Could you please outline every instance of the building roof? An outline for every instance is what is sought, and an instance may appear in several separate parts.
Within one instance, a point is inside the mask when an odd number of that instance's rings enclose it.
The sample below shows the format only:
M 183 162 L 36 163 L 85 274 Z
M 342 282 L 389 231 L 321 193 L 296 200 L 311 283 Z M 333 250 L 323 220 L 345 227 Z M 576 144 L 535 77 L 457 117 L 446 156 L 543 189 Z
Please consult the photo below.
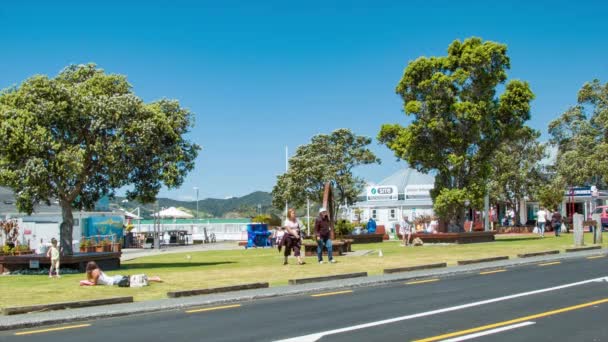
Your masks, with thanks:
M 378 185 L 392 185 L 397 186 L 399 193 L 403 192 L 407 186 L 424 185 L 434 185 L 435 180 L 435 176 L 428 174 L 421 173 L 414 169 L 409 167 L 401 169 L 388 177 L 382 180 Z
M 14 192 L 10 188 L 4 187 L 0 187 L 0 216 L 11 215 L 22 215 L 24 214 L 19 212 L 16 206 Z M 44 213 L 47 214 L 61 214 L 61 207 L 56 203 L 52 202 L 50 206 L 48 206 L 45 203 L 34 206 L 34 212 L 38 214 Z

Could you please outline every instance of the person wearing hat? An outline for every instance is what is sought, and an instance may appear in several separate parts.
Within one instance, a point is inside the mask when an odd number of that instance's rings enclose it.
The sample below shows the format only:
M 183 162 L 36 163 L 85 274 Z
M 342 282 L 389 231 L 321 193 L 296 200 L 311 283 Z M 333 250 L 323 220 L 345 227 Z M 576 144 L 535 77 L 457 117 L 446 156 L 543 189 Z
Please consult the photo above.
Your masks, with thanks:
M 319 216 L 316 218 L 314 228 L 316 239 L 318 244 L 317 249 L 318 262 L 323 265 L 323 247 L 327 248 L 328 254 L 328 258 L 330 263 L 335 263 L 332 253 L 332 242 L 330 236 L 331 229 L 330 226 L 330 221 L 327 210 L 327 209 L 323 207 L 319 209 Z

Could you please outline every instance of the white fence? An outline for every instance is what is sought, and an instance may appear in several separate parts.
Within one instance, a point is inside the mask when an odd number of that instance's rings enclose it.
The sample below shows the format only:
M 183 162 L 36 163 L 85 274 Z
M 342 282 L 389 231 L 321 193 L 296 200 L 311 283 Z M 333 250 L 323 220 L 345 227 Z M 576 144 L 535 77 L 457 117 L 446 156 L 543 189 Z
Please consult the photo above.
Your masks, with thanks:
M 174 231 L 178 230 L 183 231 L 187 231 L 187 234 L 192 235 L 193 240 L 200 240 L 204 233 L 204 229 L 205 227 L 209 236 L 212 232 L 215 236 L 217 241 L 233 241 L 246 240 L 247 238 L 246 223 L 202 223 L 198 224 L 160 224 L 160 230 L 161 234 L 168 231 Z M 154 224 L 145 224 L 139 225 L 135 224 L 134 231 L 135 233 L 144 232 L 154 232 Z

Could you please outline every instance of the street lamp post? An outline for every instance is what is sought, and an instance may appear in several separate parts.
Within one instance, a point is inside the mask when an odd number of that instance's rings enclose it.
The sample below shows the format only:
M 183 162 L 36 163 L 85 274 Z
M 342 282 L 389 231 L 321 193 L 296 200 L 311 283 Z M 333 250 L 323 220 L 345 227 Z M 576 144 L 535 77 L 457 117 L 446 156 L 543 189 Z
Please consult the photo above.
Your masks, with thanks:
M 194 187 L 194 189 L 196 192 L 196 219 L 198 222 L 199 216 L 199 189 L 198 187 Z
M 468 206 L 469 208 L 470 203 L 469 199 L 466 199 L 464 205 L 465 203 L 465 226 L 468 219 L 468 214 L 469 216 L 468 210 Z M 471 223 L 470 233 L 471 232 L 473 231 L 473 223 Z M 466 227 L 463 227 L 465 230 L 466 232 Z

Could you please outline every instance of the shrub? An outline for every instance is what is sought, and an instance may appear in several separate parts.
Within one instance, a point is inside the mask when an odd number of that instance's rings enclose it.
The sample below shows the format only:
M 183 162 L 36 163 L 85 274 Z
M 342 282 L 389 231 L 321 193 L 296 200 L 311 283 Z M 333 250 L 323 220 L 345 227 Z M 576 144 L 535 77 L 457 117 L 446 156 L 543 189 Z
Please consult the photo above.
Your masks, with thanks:
M 337 236 L 341 236 L 350 234 L 353 230 L 355 225 L 352 223 L 345 220 L 339 220 L 335 225 L 335 232 Z

